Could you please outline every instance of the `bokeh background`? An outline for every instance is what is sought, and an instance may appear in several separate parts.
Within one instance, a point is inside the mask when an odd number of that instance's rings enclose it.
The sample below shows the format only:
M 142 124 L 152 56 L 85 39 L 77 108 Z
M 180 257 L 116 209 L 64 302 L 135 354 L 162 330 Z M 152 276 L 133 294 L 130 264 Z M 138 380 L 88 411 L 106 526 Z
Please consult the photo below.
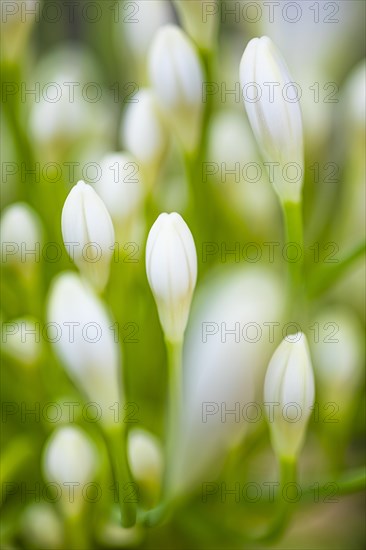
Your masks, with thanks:
M 279 254 L 270 262 L 264 242 L 284 243 L 281 208 L 264 169 L 258 181 L 223 172 L 221 166 L 262 162 L 240 98 L 238 67 L 243 50 L 251 38 L 265 34 L 271 37 L 280 49 L 303 93 L 301 101 L 305 138 L 304 214 L 307 276 L 318 290 L 309 301 L 309 317 L 303 332 L 314 336 L 314 322 L 320 327 L 320 340 L 312 351 L 321 421 L 312 419 L 300 464 L 301 487 L 338 481 L 350 470 L 364 467 L 364 260 L 359 256 L 334 284 L 316 285 L 328 265 L 329 254 L 340 261 L 364 241 L 365 169 L 365 3 L 360 1 L 270 3 L 258 2 L 219 2 L 217 42 L 213 48 L 211 74 L 205 77 L 214 85 L 202 161 L 221 168 L 205 178 L 202 162 L 188 185 L 183 158 L 172 134 L 156 181 L 136 207 L 118 238 L 120 255 L 113 263 L 104 299 L 119 326 L 126 400 L 137 405 L 136 423 L 163 441 L 167 383 L 166 352 L 154 302 L 145 274 L 144 250 L 148 231 L 160 212 L 177 211 L 183 215 L 195 238 L 198 257 L 198 282 L 186 340 L 185 363 L 209 364 L 216 361 L 224 373 L 232 361 L 241 361 L 255 371 L 255 394 L 260 402 L 263 376 L 270 357 L 282 337 L 279 331 L 272 343 L 265 337 L 253 346 L 228 339 L 226 343 L 212 337 L 205 346 L 202 341 L 202 322 L 284 322 L 282 313 L 286 264 Z M 83 402 L 45 337 L 36 344 L 31 336 L 24 342 L 8 337 L 8 323 L 46 324 L 47 295 L 53 278 L 64 270 L 76 269 L 63 248 L 60 219 L 63 203 L 72 186 L 80 179 L 95 185 L 95 169 L 105 154 L 125 149 L 121 129 L 125 114 L 141 88 L 150 87 L 146 59 L 155 30 L 167 23 L 182 25 L 176 5 L 168 0 L 74 2 L 31 1 L 2 2 L 1 39 L 2 104 L 1 108 L 2 210 L 17 202 L 27 203 L 35 213 L 40 255 L 36 263 L 31 255 L 20 265 L 2 258 L 2 398 L 3 405 L 1 460 L 3 548 L 65 548 L 65 526 L 59 506 L 20 488 L 43 487 L 42 455 L 47 438 L 64 419 L 52 422 L 41 413 L 46 403 Z M 261 498 L 258 502 L 217 495 L 203 502 L 202 483 L 261 483 L 276 479 L 276 465 L 264 419 L 243 428 L 247 435 L 232 433 L 221 452 L 213 445 L 211 458 L 219 468 L 205 470 L 205 440 L 197 441 L 192 427 L 192 452 L 182 467 L 182 481 L 202 458 L 203 469 L 169 522 L 151 530 L 124 531 L 115 519 L 113 499 L 89 505 L 78 528 L 87 534 L 89 548 L 262 548 L 245 537 L 254 525 L 261 526 L 273 512 L 273 504 Z M 362 549 L 364 537 L 364 494 L 360 491 L 318 502 L 310 491 L 297 505 L 289 530 L 275 548 Z M 328 379 L 317 374 L 317 362 L 323 362 L 345 371 L 343 387 L 328 395 Z M 97 425 L 78 413 L 75 420 L 97 444 L 105 477 L 111 476 Z M 63 92 L 61 100 L 50 102 L 41 93 L 50 82 L 59 83 Z M 339 423 L 326 423 L 324 406 L 328 402 L 337 402 Z M 323 346 L 331 322 L 339 328 L 339 342 Z M 263 255 L 255 262 L 246 244 L 255 243 Z M 70 102 L 66 82 L 78 82 L 74 102 Z M 100 95 L 95 102 L 79 94 L 81 88 L 93 98 L 96 89 Z M 217 424 L 217 442 L 223 430 L 232 428 Z M 40 414 L 22 414 L 23 408 L 39 410 Z M 9 242 L 14 227 L 3 228 Z

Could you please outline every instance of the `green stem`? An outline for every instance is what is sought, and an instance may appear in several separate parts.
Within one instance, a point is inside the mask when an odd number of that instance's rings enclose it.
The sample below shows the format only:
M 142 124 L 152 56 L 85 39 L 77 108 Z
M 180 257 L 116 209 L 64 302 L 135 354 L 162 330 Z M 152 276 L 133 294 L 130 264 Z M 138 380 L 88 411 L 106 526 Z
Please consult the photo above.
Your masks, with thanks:
M 119 502 L 121 514 L 121 525 L 126 528 L 135 525 L 136 521 L 136 502 L 129 501 L 127 496 L 130 492 L 127 486 L 133 484 L 129 467 L 127 455 L 127 447 L 125 439 L 125 431 L 120 429 L 111 431 L 105 434 L 105 437 L 109 453 L 116 486 Z
M 90 543 L 88 535 L 85 529 L 85 524 L 83 524 L 79 515 L 74 515 L 70 516 L 66 516 L 64 521 L 65 527 L 66 537 L 67 543 L 67 547 L 73 550 L 86 550 L 90 547 Z
M 278 513 L 268 531 L 259 537 L 259 540 L 272 541 L 279 538 L 285 530 L 289 522 L 291 516 L 293 503 L 290 502 L 290 495 L 287 495 L 287 490 L 290 494 L 290 484 L 296 483 L 297 475 L 296 471 L 297 467 L 296 458 L 280 457 L 280 485 L 277 497 L 277 507 Z
M 166 520 L 168 516 L 176 505 L 175 499 L 171 494 L 172 469 L 174 462 L 174 455 L 176 450 L 177 436 L 180 427 L 182 396 L 182 361 L 183 341 L 177 342 L 172 342 L 166 339 L 167 360 L 168 368 L 168 399 L 166 429 L 165 477 L 163 487 L 163 492 L 162 499 L 158 506 L 151 510 L 140 512 L 139 521 L 149 527 L 155 526 Z
M 172 342 L 166 341 L 168 372 L 168 408 L 167 425 L 166 448 L 166 474 L 164 488 L 165 499 L 169 492 L 169 487 L 171 479 L 173 461 L 177 437 L 177 431 L 179 430 L 181 413 L 182 391 L 182 356 L 183 342 Z
M 292 202 L 284 202 L 283 207 L 287 250 L 285 256 L 288 266 L 289 288 L 288 300 L 289 302 L 289 311 L 298 317 L 304 306 L 304 244 L 303 233 L 302 206 L 301 202 L 296 203 Z M 290 262 L 289 258 L 295 260 Z
M 362 242 L 345 256 L 339 263 L 333 264 L 329 264 L 328 267 L 323 267 L 316 270 L 309 284 L 308 290 L 310 298 L 315 298 L 320 294 L 331 286 L 338 282 L 354 263 L 365 255 L 366 243 Z

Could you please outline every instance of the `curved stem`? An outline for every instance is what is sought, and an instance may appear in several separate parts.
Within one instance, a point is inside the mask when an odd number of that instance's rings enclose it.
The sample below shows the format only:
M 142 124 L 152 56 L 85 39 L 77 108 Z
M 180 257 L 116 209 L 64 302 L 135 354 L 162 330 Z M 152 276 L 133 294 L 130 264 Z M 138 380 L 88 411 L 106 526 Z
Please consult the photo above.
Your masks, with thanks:
M 117 491 L 121 514 L 121 525 L 126 528 L 131 527 L 136 523 L 136 512 L 137 506 L 135 501 L 128 500 L 127 495 L 132 491 L 127 490 L 129 485 L 132 485 L 132 480 L 129 467 L 127 455 L 127 451 L 124 431 L 119 429 L 105 433 L 105 437 L 109 453 Z

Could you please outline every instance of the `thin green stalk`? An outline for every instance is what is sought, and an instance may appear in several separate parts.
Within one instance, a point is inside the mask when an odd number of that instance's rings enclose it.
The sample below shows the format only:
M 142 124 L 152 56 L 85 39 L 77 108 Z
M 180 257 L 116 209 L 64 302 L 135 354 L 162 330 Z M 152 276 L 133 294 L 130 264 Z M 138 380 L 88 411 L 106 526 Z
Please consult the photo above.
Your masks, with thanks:
M 286 251 L 284 255 L 287 262 L 288 269 L 289 287 L 288 299 L 289 303 L 289 311 L 298 317 L 304 306 L 304 246 L 303 231 L 302 208 L 302 203 L 286 202 L 283 205 L 284 220 L 285 224 Z
M 66 516 L 64 521 L 65 527 L 67 547 L 73 550 L 86 550 L 90 547 L 90 543 L 88 535 L 86 531 L 86 527 L 83 523 L 80 515 L 74 515 L 70 516 Z
M 289 522 L 292 512 L 293 503 L 291 503 L 291 484 L 296 484 L 297 476 L 297 463 L 295 458 L 281 457 L 280 460 L 280 486 L 277 495 L 277 501 L 276 503 L 278 512 L 272 524 L 267 531 L 259 537 L 259 540 L 268 541 L 272 541 L 278 539 L 284 532 Z
M 179 342 L 171 342 L 166 340 L 167 359 L 168 369 L 168 404 L 167 409 L 166 432 L 165 475 L 162 499 L 158 506 L 151 510 L 140 512 L 139 521 L 145 525 L 151 527 L 159 524 L 166 519 L 173 509 L 176 504 L 170 492 L 172 476 L 172 469 L 174 462 L 174 456 L 180 424 L 181 415 L 182 393 L 182 361 L 183 341 Z
M 124 430 L 118 429 L 105 434 L 105 437 L 108 449 L 118 496 L 121 514 L 121 525 L 126 528 L 135 525 L 136 521 L 137 505 L 135 501 L 130 501 L 128 496 L 131 492 L 130 487 L 132 483 L 132 479 L 129 467 L 127 455 L 127 447 L 125 439 L 125 434 Z
M 183 342 L 172 342 L 166 341 L 168 372 L 168 406 L 167 425 L 166 448 L 166 474 L 164 488 L 165 499 L 168 496 L 175 450 L 177 435 L 180 425 L 182 397 L 182 356 Z

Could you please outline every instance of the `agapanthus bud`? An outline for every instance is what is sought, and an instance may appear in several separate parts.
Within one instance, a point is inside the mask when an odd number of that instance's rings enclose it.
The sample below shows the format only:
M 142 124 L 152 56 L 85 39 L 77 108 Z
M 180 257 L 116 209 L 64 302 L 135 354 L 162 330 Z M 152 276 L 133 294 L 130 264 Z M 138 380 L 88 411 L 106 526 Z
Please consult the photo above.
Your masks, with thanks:
M 108 280 L 111 260 L 115 240 L 113 224 L 109 213 L 102 200 L 91 186 L 80 180 L 71 190 L 65 201 L 62 213 L 62 233 L 65 246 L 70 256 L 80 270 L 98 290 L 103 290 Z
M 143 196 L 143 188 L 138 163 L 129 154 L 123 153 L 109 153 L 103 157 L 100 163 L 101 171 L 101 178 L 95 183 L 94 187 L 98 194 L 102 199 L 109 212 L 116 227 L 125 225 L 136 212 L 141 203 Z
M 63 426 L 55 431 L 47 442 L 43 457 L 43 466 L 44 476 L 49 482 L 59 484 L 62 490 L 61 494 L 63 497 L 62 502 L 65 513 L 73 515 L 77 514 L 82 506 L 83 500 L 83 489 L 86 484 L 92 482 L 96 474 L 98 463 L 98 458 L 96 446 L 85 432 L 80 428 L 76 426 Z M 69 493 L 65 489 L 69 483 L 74 484 L 74 496 L 73 500 L 69 499 Z
M 314 366 L 315 377 L 319 385 L 319 391 L 324 402 L 332 402 L 336 404 L 343 418 L 347 410 L 353 403 L 363 376 L 364 350 L 364 338 L 362 324 L 352 310 L 342 306 L 333 306 L 325 309 L 315 318 L 312 324 L 314 331 L 314 337 L 311 342 L 311 349 Z
M 3 334 L 2 339 L 2 348 L 5 354 L 18 361 L 23 365 L 27 367 L 33 367 L 39 361 L 43 347 L 41 337 L 40 321 L 32 317 L 19 318 L 3 323 L 2 330 Z
M 264 383 L 264 394 L 265 408 L 268 414 L 269 425 L 271 434 L 272 446 L 279 457 L 292 459 L 297 457 L 305 438 L 306 428 L 314 402 L 315 389 L 313 371 L 306 336 L 299 332 L 284 339 L 274 353 L 269 364 Z
M 38 86 L 41 92 L 35 92 L 38 97 L 33 101 L 29 116 L 29 130 L 32 143 L 37 149 L 44 162 L 73 160 L 76 153 L 79 161 L 85 156 L 90 160 L 96 159 L 91 154 L 96 150 L 104 152 L 113 147 L 113 133 L 110 129 L 114 123 L 114 114 L 112 97 L 103 87 L 100 69 L 91 52 L 83 46 L 62 41 L 60 46 L 50 49 L 46 55 L 42 55 L 39 62 L 29 75 L 27 81 L 29 89 L 37 90 Z M 89 86 L 93 81 L 94 96 Z
M 218 0 L 214 0 L 210 2 L 202 0 L 191 0 L 187 2 L 186 0 L 174 0 L 174 4 L 181 18 L 185 30 L 196 43 L 200 47 L 205 50 L 209 50 L 212 48 L 216 35 L 219 20 L 218 16 L 219 12 L 219 5 Z
M 269 335 L 267 331 L 268 319 L 282 320 L 284 307 L 282 283 L 265 269 L 242 267 L 234 270 L 225 268 L 217 272 L 198 289 L 191 321 L 186 335 L 183 371 L 183 383 L 184 393 L 182 405 L 181 423 L 175 457 L 172 492 L 179 493 L 191 490 L 195 485 L 200 486 L 208 480 L 214 480 L 222 467 L 228 452 L 242 442 L 248 430 L 256 429 L 263 412 L 258 402 L 263 383 L 264 369 L 270 358 L 271 348 Z
M 157 219 L 153 225 L 148 236 L 146 248 L 146 268 L 148 280 L 157 305 L 160 320 L 166 339 L 171 342 L 181 342 L 186 327 L 197 276 L 197 256 L 193 237 L 187 225 L 181 216 L 176 213 L 162 213 Z
M 243 54 L 240 65 L 240 79 L 244 103 L 249 120 L 259 146 L 266 161 L 274 163 L 274 174 L 273 181 L 275 189 L 282 201 L 287 202 L 300 202 L 304 170 L 303 151 L 303 134 L 301 112 L 298 97 L 298 91 L 292 80 L 284 60 L 270 38 L 265 37 L 252 39 L 248 44 Z
M 124 146 L 136 159 L 144 171 L 144 181 L 148 184 L 153 183 L 155 179 L 167 146 L 167 138 L 165 126 L 158 108 L 155 97 L 152 91 L 148 89 L 141 89 L 136 96 L 136 102 L 129 104 L 126 110 L 125 116 L 121 128 L 121 140 Z
M 40 260 L 41 224 L 39 217 L 33 209 L 25 203 L 18 202 L 11 205 L 4 209 L 2 216 L 0 227 L 1 239 L 1 258 L 3 263 L 13 267 L 23 276 L 28 279 L 33 275 L 36 267 Z
M 165 114 L 167 121 L 171 126 L 178 137 L 185 151 L 195 152 L 200 135 L 203 109 L 202 95 L 203 73 L 200 61 L 194 46 L 182 30 L 173 25 L 168 25 L 161 28 L 157 33 L 151 46 L 149 57 L 149 72 L 151 81 L 161 108 Z
M 53 324 L 58 334 L 54 344 L 56 352 L 70 377 L 86 397 L 97 404 L 101 423 L 109 429 L 117 426 L 114 416 L 113 407 L 116 403 L 121 403 L 121 390 L 119 369 L 121 360 L 118 344 L 114 341 L 112 328 L 113 322 L 100 299 L 96 297 L 91 288 L 81 280 L 79 276 L 70 272 L 65 272 L 58 276 L 52 285 L 48 304 L 48 322 Z
M 158 488 L 160 484 L 163 470 L 163 455 L 161 446 L 158 439 L 152 434 L 143 429 L 137 428 L 131 430 L 128 435 L 128 454 L 130 467 L 134 478 L 139 482 Z

